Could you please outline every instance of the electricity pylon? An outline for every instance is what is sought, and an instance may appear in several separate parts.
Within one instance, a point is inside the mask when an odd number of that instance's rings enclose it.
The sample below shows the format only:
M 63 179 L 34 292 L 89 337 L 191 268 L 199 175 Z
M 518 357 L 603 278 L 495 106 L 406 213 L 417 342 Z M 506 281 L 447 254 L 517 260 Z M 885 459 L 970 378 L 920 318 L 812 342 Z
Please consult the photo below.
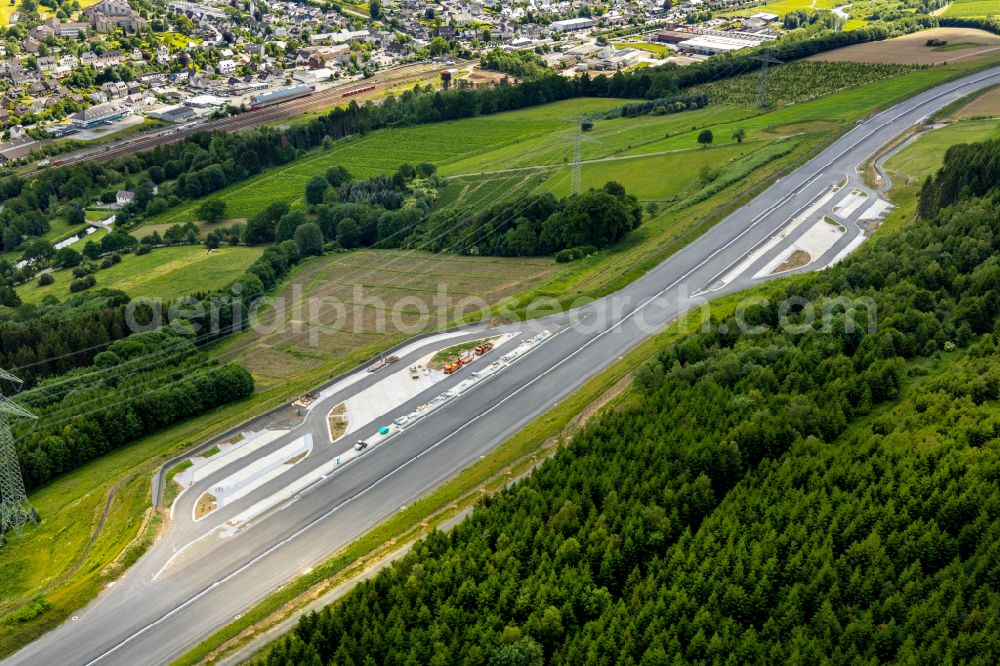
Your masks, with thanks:
M 592 122 L 590 118 L 581 114 L 571 119 L 576 125 L 577 130 L 574 137 L 574 148 L 573 161 L 571 175 L 571 194 L 576 195 L 581 193 L 582 189 L 582 166 L 583 144 L 592 141 L 584 137 L 584 127 L 585 123 Z
M 769 108 L 768 89 L 769 65 L 774 64 L 784 64 L 780 61 L 767 53 L 763 53 L 754 57 L 754 60 L 760 61 L 762 64 L 759 82 L 757 103 L 759 108 L 765 109 Z
M 10 530 L 19 535 L 25 523 L 37 523 L 36 515 L 28 501 L 24 487 L 13 438 L 10 423 L 13 418 L 36 418 L 31 413 L 9 400 L 0 393 L 0 543 L 2 543 L 2 534 Z M 12 383 L 17 391 L 23 381 L 4 370 L 0 369 L 0 379 Z

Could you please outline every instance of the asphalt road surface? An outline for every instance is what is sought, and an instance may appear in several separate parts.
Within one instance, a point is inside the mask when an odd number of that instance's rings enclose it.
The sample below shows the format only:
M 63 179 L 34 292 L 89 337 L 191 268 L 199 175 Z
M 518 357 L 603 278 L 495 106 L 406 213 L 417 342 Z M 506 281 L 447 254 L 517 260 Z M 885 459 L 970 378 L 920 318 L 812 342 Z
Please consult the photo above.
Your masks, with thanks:
M 505 332 L 518 334 L 493 354 L 499 354 L 540 329 L 550 330 L 551 337 L 504 370 L 341 467 L 302 492 L 223 536 L 214 530 L 237 512 L 344 451 L 343 443 L 330 445 L 323 420 L 329 408 L 380 379 L 359 369 L 358 375 L 329 388 L 301 425 L 275 444 L 311 433 L 314 451 L 283 475 L 196 524 L 191 518 L 191 503 L 210 483 L 264 455 L 264 450 L 231 465 L 179 497 L 171 530 L 122 578 L 74 618 L 11 657 L 5 664 L 166 664 L 272 592 L 486 454 L 653 333 L 709 297 L 738 291 L 770 277 L 754 277 L 755 271 L 801 235 L 811 222 L 791 233 L 793 222 L 807 213 L 814 222 L 831 213 L 844 192 L 864 189 L 857 168 L 891 140 L 945 105 L 980 88 L 1000 83 L 1000 68 L 994 68 L 921 94 L 859 124 L 792 174 L 773 183 L 765 192 L 623 290 L 575 311 L 499 329 L 475 329 L 444 342 L 426 338 L 403 352 L 399 368 L 437 348 Z M 799 271 L 821 268 L 838 258 L 858 238 L 857 211 L 840 218 L 846 232 L 834 245 Z M 362 438 L 429 397 L 424 394 L 392 409 L 356 433 Z M 436 393 L 462 379 L 458 375 L 427 391 Z M 835 187 L 839 194 L 822 203 Z

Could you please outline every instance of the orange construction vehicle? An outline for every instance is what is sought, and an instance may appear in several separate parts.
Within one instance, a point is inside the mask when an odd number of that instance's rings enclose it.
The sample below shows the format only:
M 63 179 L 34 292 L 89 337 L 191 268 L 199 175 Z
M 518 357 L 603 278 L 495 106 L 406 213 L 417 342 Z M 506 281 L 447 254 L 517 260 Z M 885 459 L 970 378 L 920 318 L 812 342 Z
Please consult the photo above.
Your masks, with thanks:
M 475 356 L 481 356 L 488 352 L 494 348 L 494 342 L 484 342 L 475 348 Z
M 470 364 L 476 357 L 470 353 L 466 353 L 456 359 L 452 362 L 446 365 L 442 371 L 446 374 L 452 374 L 465 365 Z

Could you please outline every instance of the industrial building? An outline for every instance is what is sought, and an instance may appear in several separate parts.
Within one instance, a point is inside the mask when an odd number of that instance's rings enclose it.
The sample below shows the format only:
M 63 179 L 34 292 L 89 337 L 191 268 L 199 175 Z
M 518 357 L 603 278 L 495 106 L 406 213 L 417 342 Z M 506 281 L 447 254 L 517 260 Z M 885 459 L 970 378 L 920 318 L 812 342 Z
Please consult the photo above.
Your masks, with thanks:
M 229 102 L 228 98 L 221 97 L 209 94 L 202 94 L 190 98 L 185 101 L 185 105 L 195 108 L 220 108 L 224 106 Z
M 697 35 L 690 39 L 677 43 L 677 48 L 682 52 L 704 55 L 710 56 L 757 46 L 764 42 L 773 40 L 774 36 L 764 35 L 758 35 L 742 32 L 712 32 Z
M 580 17 L 582 18 L 578 18 L 556 21 L 550 24 L 550 28 L 554 31 L 561 32 L 569 32 L 589 29 L 594 27 L 595 23 L 593 19 Z
M 161 108 L 147 113 L 147 117 L 173 123 L 182 123 L 192 120 L 197 116 L 191 107 L 184 105 L 176 105 Z

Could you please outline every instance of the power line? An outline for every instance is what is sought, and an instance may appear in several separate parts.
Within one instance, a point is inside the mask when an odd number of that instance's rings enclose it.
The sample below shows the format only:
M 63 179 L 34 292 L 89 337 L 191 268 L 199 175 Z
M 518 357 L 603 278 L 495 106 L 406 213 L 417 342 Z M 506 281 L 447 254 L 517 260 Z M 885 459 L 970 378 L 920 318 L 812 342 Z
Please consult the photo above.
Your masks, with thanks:
M 0 394 L 0 542 L 5 531 L 11 530 L 19 535 L 24 525 L 29 522 L 37 525 L 37 515 L 27 499 L 10 425 L 10 418 L 22 418 L 35 419 L 34 415 Z M 13 384 L 16 390 L 21 384 L 21 380 L 4 370 L 0 369 L 0 380 L 5 380 Z
M 759 108 L 764 109 L 770 108 L 770 104 L 768 94 L 769 64 L 783 64 L 782 61 L 772 57 L 769 53 L 765 52 L 761 54 L 754 56 L 753 60 L 758 61 L 762 63 L 758 88 L 757 104 Z

